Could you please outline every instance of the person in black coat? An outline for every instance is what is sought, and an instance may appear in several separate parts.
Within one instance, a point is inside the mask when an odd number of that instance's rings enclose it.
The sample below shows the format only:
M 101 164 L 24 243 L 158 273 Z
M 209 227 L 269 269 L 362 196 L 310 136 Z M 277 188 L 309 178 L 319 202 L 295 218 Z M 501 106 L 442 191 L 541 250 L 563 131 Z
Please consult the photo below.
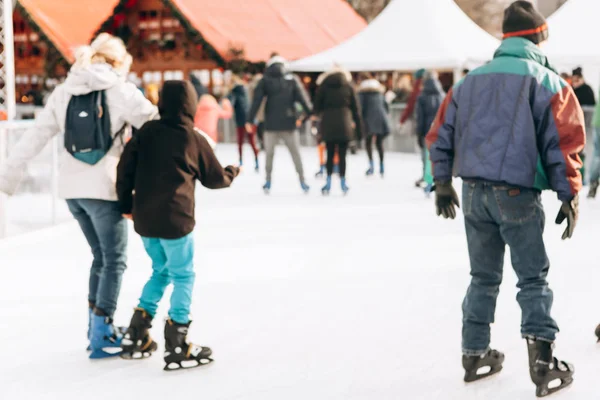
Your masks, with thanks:
M 424 183 L 427 158 L 425 143 L 425 138 L 432 124 L 445 97 L 445 93 L 440 82 L 436 72 L 429 72 L 425 74 L 423 86 L 421 93 L 417 100 L 416 109 L 416 130 L 418 142 L 421 151 L 423 167 L 422 176 L 415 184 L 416 187 L 421 187 Z
M 322 75 L 317 82 L 320 86 L 317 90 L 314 102 L 314 114 L 320 118 L 320 135 L 326 144 L 327 152 L 327 182 L 322 190 L 323 194 L 328 194 L 331 187 L 331 179 L 334 167 L 334 157 L 337 149 L 339 160 L 339 172 L 341 180 L 341 186 L 344 193 L 348 193 L 345 176 L 346 170 L 346 157 L 350 141 L 360 140 L 362 136 L 362 119 L 356 93 L 351 84 L 352 78 L 349 72 L 336 69 Z
M 371 74 L 368 73 L 363 76 L 364 79 L 359 86 L 359 95 L 366 135 L 366 148 L 369 159 L 369 168 L 366 173 L 368 176 L 373 175 L 374 171 L 373 151 L 372 150 L 373 142 L 375 142 L 379 154 L 380 162 L 380 175 L 384 176 L 384 154 L 383 141 L 389 134 L 391 130 L 389 118 L 388 114 L 389 108 L 384 95 L 385 89 L 379 81 L 373 78 Z
M 252 125 L 260 109 L 264 99 L 266 99 L 265 108 L 265 130 L 264 137 L 266 156 L 266 182 L 263 188 L 266 194 L 270 192 L 275 146 L 279 141 L 283 141 L 290 152 L 300 181 L 300 186 L 305 193 L 311 188 L 306 184 L 300 150 L 300 143 L 299 134 L 297 129 L 300 125 L 301 119 L 296 107 L 296 103 L 300 104 L 306 115 L 310 115 L 312 111 L 312 105 L 298 77 L 288 70 L 286 60 L 275 53 L 268 62 L 263 76 L 254 91 L 253 100 L 249 114 L 247 130 L 255 129 Z
M 248 92 L 241 77 L 234 75 L 233 78 L 233 87 L 228 97 L 233 106 L 235 119 L 240 167 L 243 163 L 243 144 L 246 137 L 248 137 L 248 141 L 252 148 L 255 158 L 255 169 L 258 173 L 259 167 L 258 155 L 259 151 L 256 142 L 254 129 L 248 130 L 245 128 L 248 121 L 248 115 L 250 103 L 249 100 Z
M 194 117 L 197 105 L 196 93 L 191 83 L 186 81 L 168 81 L 164 83 L 159 102 L 160 120 L 146 122 L 126 146 L 118 166 L 116 187 L 120 210 L 127 218 L 133 219 L 135 231 L 141 235 L 147 253 L 152 260 L 153 273 L 143 289 L 141 297 L 123 341 L 123 357 L 131 358 L 136 354 L 153 352 L 158 348 L 148 332 L 165 289 L 170 283 L 174 284 L 168 320 L 165 327 L 165 361 L 167 366 L 185 361 L 194 361 L 199 364 L 209 362 L 212 351 L 208 348 L 188 343 L 185 336 L 190 325 L 189 315 L 195 277 L 194 268 L 195 190 L 197 181 L 207 188 L 214 189 L 228 188 L 239 173 L 239 167 L 230 166 L 223 168 L 217 159 L 208 141 L 194 129 Z
M 581 106 L 595 106 L 596 104 L 595 94 L 593 90 L 585 81 L 583 76 L 583 72 L 581 67 L 580 67 L 573 70 L 572 81 L 572 85 L 574 89 L 575 94 Z

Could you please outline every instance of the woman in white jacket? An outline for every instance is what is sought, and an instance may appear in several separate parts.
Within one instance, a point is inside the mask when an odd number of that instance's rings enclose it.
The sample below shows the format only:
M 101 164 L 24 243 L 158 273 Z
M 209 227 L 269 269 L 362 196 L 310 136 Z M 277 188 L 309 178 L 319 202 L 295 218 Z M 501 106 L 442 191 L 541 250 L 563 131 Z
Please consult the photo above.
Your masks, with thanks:
M 117 166 L 127 138 L 122 136 L 124 126 L 129 125 L 139 128 L 147 121 L 156 117 L 157 110 L 132 83 L 127 83 L 125 78 L 130 68 L 132 59 L 121 40 L 103 32 L 90 45 L 78 49 L 75 62 L 65 82 L 55 89 L 42 112 L 36 118 L 35 127 L 27 131 L 16 146 L 12 150 L 6 163 L 0 167 L 0 191 L 10 195 L 14 193 L 22 177 L 26 164 L 38 154 L 53 137 L 65 131 L 65 124 L 69 102 L 73 95 L 81 95 L 104 90 L 110 117 L 111 132 L 114 138 L 112 148 L 97 164 L 92 165 L 79 161 L 66 151 L 62 155 L 59 174 L 59 195 L 66 200 L 70 211 L 78 222 L 91 248 L 93 259 L 89 282 L 89 295 L 90 321 L 88 333 L 92 352 L 89 358 L 99 358 L 109 355 L 102 348 L 120 347 L 121 335 L 113 327 L 112 318 L 116 309 L 123 273 L 126 268 L 126 254 L 128 234 L 128 227 L 119 210 L 115 186 Z

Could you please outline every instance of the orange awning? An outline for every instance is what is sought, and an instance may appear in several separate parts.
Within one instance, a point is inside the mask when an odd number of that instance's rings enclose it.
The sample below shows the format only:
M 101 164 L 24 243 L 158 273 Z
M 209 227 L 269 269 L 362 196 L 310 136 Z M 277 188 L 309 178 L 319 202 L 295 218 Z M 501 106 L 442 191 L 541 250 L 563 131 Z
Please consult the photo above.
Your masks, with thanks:
M 227 59 L 229 48 L 241 48 L 245 50 L 244 58 L 255 62 L 267 60 L 271 52 L 276 51 L 286 58 L 292 60 L 308 56 L 332 47 L 356 34 L 367 26 L 366 21 L 354 11 L 345 0 L 169 0 L 184 16 L 191 24 L 218 53 Z M 42 2 L 48 0 L 36 0 Z
M 74 51 L 78 46 L 89 44 L 94 34 L 105 20 L 110 17 L 119 0 L 18 0 L 19 4 L 23 7 L 31 19 L 48 38 L 69 63 L 74 62 Z

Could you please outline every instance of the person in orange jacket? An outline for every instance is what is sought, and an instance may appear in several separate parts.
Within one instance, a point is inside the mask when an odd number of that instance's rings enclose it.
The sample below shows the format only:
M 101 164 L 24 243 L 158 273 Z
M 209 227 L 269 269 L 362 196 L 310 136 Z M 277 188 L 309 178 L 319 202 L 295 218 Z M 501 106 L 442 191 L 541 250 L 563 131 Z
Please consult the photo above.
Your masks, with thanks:
M 219 119 L 230 119 L 233 115 L 233 108 L 231 102 L 225 98 L 221 104 L 210 94 L 201 95 L 196 111 L 194 119 L 194 126 L 205 133 L 216 142 L 218 142 L 218 123 Z

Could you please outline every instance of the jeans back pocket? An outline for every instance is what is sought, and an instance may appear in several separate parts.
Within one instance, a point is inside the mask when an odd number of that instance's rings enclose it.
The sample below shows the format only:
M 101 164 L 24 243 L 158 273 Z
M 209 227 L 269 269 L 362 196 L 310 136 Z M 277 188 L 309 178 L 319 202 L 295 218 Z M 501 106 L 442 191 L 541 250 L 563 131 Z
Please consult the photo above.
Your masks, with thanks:
M 504 186 L 495 186 L 494 192 L 502 221 L 507 222 L 523 222 L 534 219 L 540 206 L 540 193 L 532 189 L 527 189 Z

